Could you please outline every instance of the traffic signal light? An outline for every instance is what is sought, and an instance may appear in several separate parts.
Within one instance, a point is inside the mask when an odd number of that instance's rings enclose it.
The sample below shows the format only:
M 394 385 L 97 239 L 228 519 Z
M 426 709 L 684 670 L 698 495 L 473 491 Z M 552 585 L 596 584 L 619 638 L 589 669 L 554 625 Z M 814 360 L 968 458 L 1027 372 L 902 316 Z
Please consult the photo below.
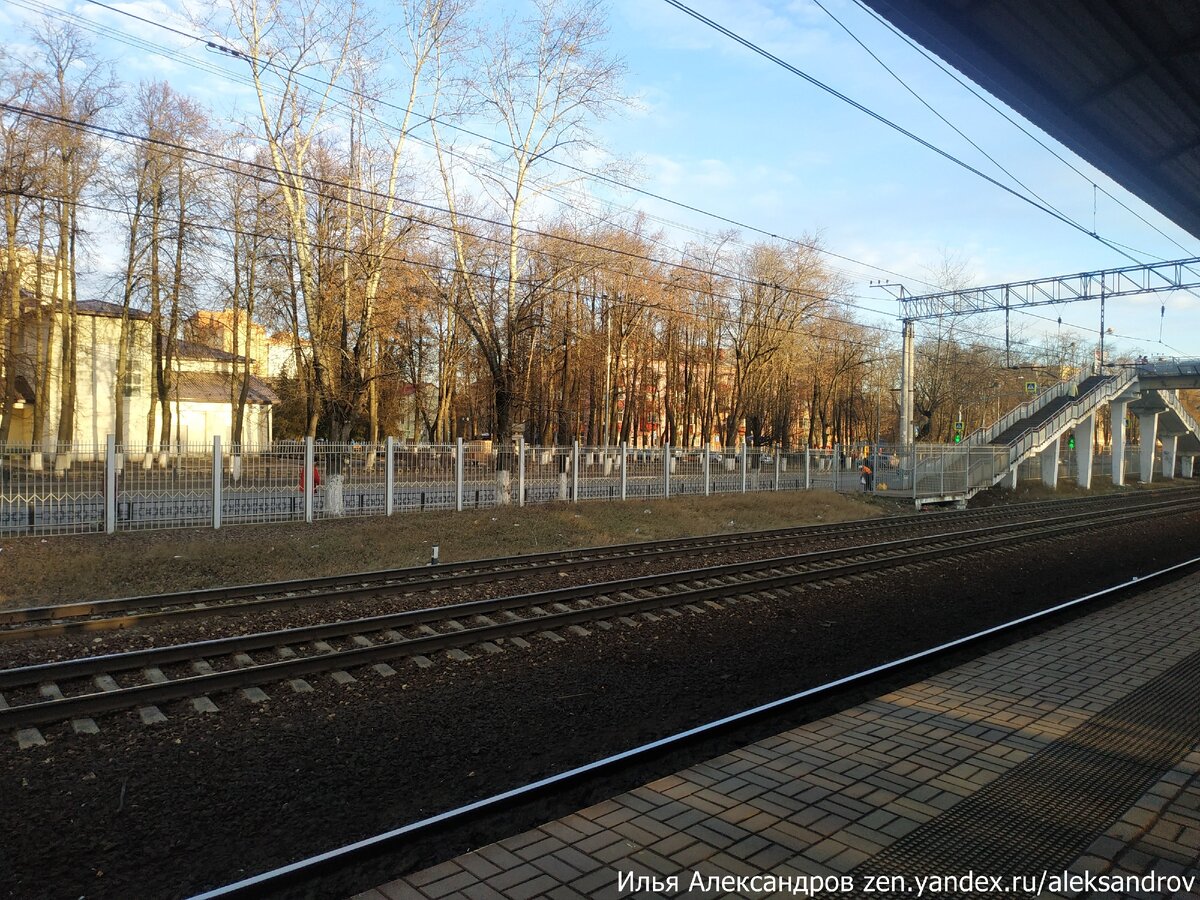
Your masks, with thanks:
M 963 421 L 956 421 L 954 424 L 954 443 L 961 443 L 963 437 L 964 427 Z
M 1075 449 L 1075 437 L 1072 431 L 1069 435 L 1067 444 L 1069 449 Z

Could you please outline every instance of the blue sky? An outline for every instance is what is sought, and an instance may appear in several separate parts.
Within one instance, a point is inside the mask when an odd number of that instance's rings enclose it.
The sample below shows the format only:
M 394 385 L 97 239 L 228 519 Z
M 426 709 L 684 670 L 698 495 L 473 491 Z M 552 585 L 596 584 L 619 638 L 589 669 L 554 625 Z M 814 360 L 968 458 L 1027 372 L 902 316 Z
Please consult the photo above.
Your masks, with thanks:
M 625 92 L 637 100 L 632 110 L 600 122 L 596 135 L 612 154 L 633 162 L 643 189 L 793 238 L 817 233 L 829 250 L 900 273 L 910 291 L 918 291 L 945 257 L 963 263 L 972 282 L 981 284 L 1127 265 L 1130 260 L 932 153 L 658 0 L 611 0 L 609 46 L 626 63 Z M 1041 136 L 1088 177 L 1081 177 L 979 101 L 850 0 L 823 0 L 827 7 L 922 97 L 1044 198 L 1081 224 L 1136 250 L 1139 260 L 1200 255 L 1200 243 L 1049 139 Z M 694 0 L 694 8 L 819 79 L 1002 181 L 1007 177 L 918 102 L 812 0 Z M 127 81 L 162 76 L 221 112 L 246 94 L 236 85 L 179 62 L 189 57 L 231 69 L 230 61 L 162 31 L 76 0 L 5 0 L 0 5 L 0 30 L 14 26 L 40 2 L 173 48 L 175 61 L 107 39 L 97 39 L 100 53 L 119 60 L 119 72 Z M 1107 320 L 1118 336 L 1110 340 L 1127 352 L 1200 356 L 1200 299 L 1183 293 L 1111 301 Z M 894 325 L 897 305 L 868 281 L 890 275 L 831 259 L 851 280 L 849 291 L 865 319 Z M 627 193 L 621 203 L 693 229 L 721 231 L 725 224 L 642 196 Z M 1094 341 L 1100 317 L 1096 303 L 1036 310 L 1052 319 L 1061 314 L 1071 340 Z M 180 0 L 132 0 L 115 5 L 155 20 L 190 27 L 178 13 Z M 1015 315 L 1028 341 L 1059 326 Z M 1166 236 L 1093 189 L 1093 182 L 1116 195 Z M 489 12 L 524 8 L 509 0 L 487 0 Z M 1003 336 L 1002 324 L 982 322 L 972 326 Z M 1160 305 L 1165 303 L 1164 344 L 1159 343 Z M 682 230 L 671 235 L 679 243 L 696 235 Z M 116 258 L 99 250 L 100 269 Z
M 965 262 L 973 282 L 983 284 L 1130 264 L 1128 259 L 956 166 L 662 2 L 620 0 L 614 7 L 612 40 L 628 63 L 630 88 L 644 99 L 651 114 L 609 125 L 616 149 L 645 158 L 651 181 L 672 196 L 687 196 L 702 206 L 784 235 L 818 232 L 829 249 L 906 274 L 910 291 L 947 255 Z M 1082 178 L 998 115 L 850 0 L 828 0 L 824 5 L 937 110 L 1048 201 L 1087 228 L 1095 231 L 1142 251 L 1139 260 L 1200 255 L 1200 243 L 1044 135 L 1037 133 L 1090 178 Z M 988 160 L 918 102 L 811 0 L 777 3 L 752 0 L 696 0 L 695 9 L 994 177 L 1007 180 Z M 1173 352 L 1158 344 L 1160 304 L 1166 303 L 1164 338 L 1184 353 L 1200 354 L 1200 301 L 1181 293 L 1110 302 L 1107 320 L 1118 334 L 1148 339 L 1139 343 L 1117 337 L 1117 344 L 1148 354 Z M 1096 329 L 1100 321 L 1097 303 L 1035 310 L 1040 314 Z M 1094 180 L 1186 248 L 1187 252 L 1091 187 Z M 894 316 L 895 304 L 861 301 Z M 883 296 L 860 280 L 855 294 Z M 1028 338 L 1047 323 L 1026 319 Z M 675 208 L 665 215 L 693 222 Z M 866 280 L 885 276 L 860 269 Z

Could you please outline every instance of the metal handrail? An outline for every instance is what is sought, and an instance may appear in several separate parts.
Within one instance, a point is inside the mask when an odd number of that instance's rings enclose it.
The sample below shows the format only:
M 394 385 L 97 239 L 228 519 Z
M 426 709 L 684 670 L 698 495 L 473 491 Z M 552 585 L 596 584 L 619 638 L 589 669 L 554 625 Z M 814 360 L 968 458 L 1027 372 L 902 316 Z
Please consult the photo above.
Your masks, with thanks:
M 1135 369 L 1141 375 L 1153 377 L 1189 376 L 1194 377 L 1200 374 L 1200 360 L 1166 360 L 1157 362 L 1135 363 Z
M 1183 423 L 1195 436 L 1200 437 L 1200 424 L 1183 406 L 1173 391 L 1167 390 L 1162 390 L 1158 392 L 1163 399 L 1165 404 Z
M 1128 373 L 1126 377 L 1112 376 L 1076 399 L 1057 413 L 1052 419 L 1037 426 L 1032 427 L 1021 433 L 1009 446 L 1010 465 L 1015 465 L 1037 447 L 1045 443 L 1050 435 L 1065 427 L 1071 421 L 1081 418 L 1086 411 L 1093 409 L 1102 401 L 1125 390 L 1136 380 L 1136 374 Z
M 977 429 L 968 435 L 964 443 L 969 444 L 987 444 L 1012 425 L 1035 412 L 1046 404 L 1068 392 L 1071 388 L 1078 385 L 1079 379 L 1069 381 L 1061 381 L 1053 387 L 1016 407 L 986 429 Z

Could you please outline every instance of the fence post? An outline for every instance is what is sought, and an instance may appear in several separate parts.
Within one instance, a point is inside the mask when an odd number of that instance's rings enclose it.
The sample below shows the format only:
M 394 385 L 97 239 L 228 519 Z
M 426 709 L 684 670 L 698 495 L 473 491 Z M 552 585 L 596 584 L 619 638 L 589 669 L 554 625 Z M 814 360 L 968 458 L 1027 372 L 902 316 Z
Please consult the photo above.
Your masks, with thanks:
M 669 443 L 664 442 L 663 447 L 663 462 L 664 484 L 664 498 L 670 498 L 670 474 L 671 448 Z
M 571 496 L 572 502 L 578 502 L 579 496 L 579 478 L 580 448 L 578 440 L 573 440 L 572 457 L 571 463 L 572 471 L 572 483 Z
M 747 488 L 748 454 L 748 443 L 743 442 L 742 448 L 741 467 L 741 492 L 746 494 Z
M 805 443 L 804 460 L 804 490 L 811 490 L 811 480 L 810 473 L 811 457 L 809 444 Z
M 620 499 L 624 502 L 627 498 L 627 442 L 622 441 L 620 445 Z
M 945 448 L 940 448 L 939 453 L 940 485 L 940 489 L 939 494 L 944 497 L 945 495 L 945 459 L 946 457 Z
M 522 434 L 518 439 L 517 443 L 518 465 L 518 506 L 522 508 L 525 504 L 525 440 Z
M 388 436 L 385 440 L 385 451 L 386 455 L 385 470 L 385 515 L 391 517 L 394 511 L 394 476 L 395 472 L 394 447 L 394 437 Z
M 703 450 L 703 462 L 702 467 L 704 483 L 704 495 L 709 496 L 711 492 L 710 463 L 710 448 L 706 445 Z
M 212 445 L 212 529 L 219 529 L 221 525 L 222 485 L 223 465 L 220 435 L 214 435 Z
M 314 519 L 314 500 L 315 486 L 314 481 L 315 463 L 313 438 L 306 435 L 304 445 L 304 460 L 301 475 L 301 481 L 304 493 L 304 515 L 306 523 L 312 523 Z
M 116 437 L 113 433 L 106 436 L 105 473 L 105 512 L 104 516 L 105 532 L 111 534 L 115 532 L 117 507 L 116 502 Z
M 832 456 L 833 489 L 835 492 L 839 489 L 841 458 L 841 451 L 840 444 L 835 443 L 833 447 Z
M 465 467 L 464 446 L 462 436 L 456 438 L 455 478 L 456 506 L 456 511 L 461 512 L 463 508 L 464 477 Z
M 780 488 L 781 462 L 782 451 L 781 447 L 775 449 L 776 451 L 774 457 L 774 481 L 773 490 L 777 492 Z

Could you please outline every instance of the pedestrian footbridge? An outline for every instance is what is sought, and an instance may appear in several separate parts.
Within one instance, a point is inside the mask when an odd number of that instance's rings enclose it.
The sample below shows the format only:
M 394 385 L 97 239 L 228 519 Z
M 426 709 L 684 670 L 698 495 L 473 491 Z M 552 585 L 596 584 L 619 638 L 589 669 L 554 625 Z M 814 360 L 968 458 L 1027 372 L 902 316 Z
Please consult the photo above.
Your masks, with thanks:
M 1123 484 L 1134 470 L 1139 481 L 1151 482 L 1155 469 L 1157 445 L 1161 444 L 1161 471 L 1164 478 L 1193 477 L 1196 456 L 1200 456 L 1200 425 L 1179 401 L 1176 390 L 1200 388 L 1200 359 L 1138 364 L 1113 369 L 1078 380 L 1063 382 L 1015 409 L 988 428 L 973 432 L 952 454 L 927 452 L 919 445 L 912 447 L 912 494 L 918 506 L 930 503 L 963 502 L 981 491 L 1000 483 L 1013 488 L 1032 463 L 1046 487 L 1056 487 L 1063 462 L 1062 439 L 1068 432 L 1074 435 L 1074 458 L 1067 457 L 1080 488 L 1091 489 L 1097 455 L 1097 417 L 1106 407 L 1110 412 L 1111 477 L 1114 484 Z M 1139 440 L 1135 448 L 1127 448 L 1127 418 L 1137 417 Z

